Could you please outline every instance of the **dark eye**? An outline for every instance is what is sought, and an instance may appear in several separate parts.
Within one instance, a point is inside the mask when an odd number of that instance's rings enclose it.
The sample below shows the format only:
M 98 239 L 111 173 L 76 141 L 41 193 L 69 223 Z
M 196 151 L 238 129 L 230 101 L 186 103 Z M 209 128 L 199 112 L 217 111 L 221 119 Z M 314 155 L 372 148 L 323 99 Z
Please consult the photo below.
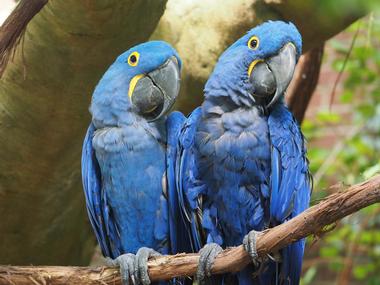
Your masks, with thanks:
M 248 42 L 248 46 L 249 48 L 254 50 L 258 48 L 259 44 L 259 40 L 258 37 L 254 36 L 253 37 L 252 36 Z
M 128 58 L 128 64 L 131 66 L 136 66 L 138 63 L 139 57 L 139 53 L 137 52 L 133 52 L 133 54 L 132 52 Z
M 130 62 L 132 63 L 136 63 L 137 59 L 135 55 L 132 55 L 130 58 Z

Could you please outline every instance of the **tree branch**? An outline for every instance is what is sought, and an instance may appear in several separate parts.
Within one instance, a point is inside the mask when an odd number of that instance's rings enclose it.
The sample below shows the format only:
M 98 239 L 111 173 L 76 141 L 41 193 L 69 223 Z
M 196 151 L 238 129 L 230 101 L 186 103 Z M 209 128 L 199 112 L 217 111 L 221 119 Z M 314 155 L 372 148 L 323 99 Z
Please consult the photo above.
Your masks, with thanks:
M 332 195 L 288 222 L 262 232 L 257 241 L 257 250 L 260 257 L 280 249 L 297 240 L 313 234 L 318 235 L 323 233 L 325 227 L 336 222 L 344 217 L 372 204 L 380 202 L 380 174 L 362 183 L 352 186 L 345 190 Z M 110 268 L 100 267 L 96 268 L 80 267 L 34 267 L 0 266 L 0 284 L 52 284 L 56 285 L 69 283 L 76 284 L 120 284 L 119 272 L 117 268 Z M 198 254 L 179 254 L 172 256 L 165 256 L 156 258 L 149 261 L 149 275 L 152 280 L 165 280 L 181 276 L 191 276 L 195 274 L 199 258 Z M 224 250 L 216 259 L 212 270 L 213 274 L 238 271 L 250 262 L 250 258 L 243 248 L 240 246 Z
M 21 0 L 17 6 L 5 21 L 0 28 L 0 78 L 5 68 L 8 61 L 18 44 L 22 36 L 25 31 L 26 27 L 33 17 L 44 7 L 48 0 Z

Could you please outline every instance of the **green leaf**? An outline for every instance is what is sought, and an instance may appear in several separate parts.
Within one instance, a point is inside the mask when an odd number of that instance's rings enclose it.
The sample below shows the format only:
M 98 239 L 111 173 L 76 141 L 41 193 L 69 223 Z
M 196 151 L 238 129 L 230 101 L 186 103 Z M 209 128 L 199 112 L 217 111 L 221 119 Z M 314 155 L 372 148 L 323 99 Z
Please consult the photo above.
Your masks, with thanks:
M 341 119 L 340 115 L 327 111 L 322 111 L 317 114 L 317 119 L 322 122 L 329 123 L 339 123 Z
M 375 113 L 375 106 L 374 106 L 371 104 L 360 104 L 357 109 L 363 116 L 367 118 L 372 117 Z
M 339 250 L 337 248 L 333 247 L 322 247 L 320 251 L 320 255 L 323 257 L 335 257 L 339 255 Z
M 345 90 L 341 96 L 340 97 L 341 102 L 344 103 L 351 103 L 353 99 L 354 93 L 350 90 Z
M 370 244 L 372 242 L 373 238 L 373 233 L 369 231 L 362 231 L 360 235 L 360 239 L 361 243 L 368 244 Z
M 311 283 L 316 275 L 317 272 L 317 268 L 314 266 L 308 269 L 304 275 L 301 281 L 301 285 L 306 285 L 311 284 Z
M 354 267 L 353 272 L 354 275 L 356 279 L 362 280 L 365 279 L 368 273 L 368 272 L 365 266 L 358 266 L 358 265 Z
M 368 179 L 372 177 L 376 174 L 380 172 L 380 163 L 378 163 L 366 169 L 363 173 L 363 175 L 364 179 Z

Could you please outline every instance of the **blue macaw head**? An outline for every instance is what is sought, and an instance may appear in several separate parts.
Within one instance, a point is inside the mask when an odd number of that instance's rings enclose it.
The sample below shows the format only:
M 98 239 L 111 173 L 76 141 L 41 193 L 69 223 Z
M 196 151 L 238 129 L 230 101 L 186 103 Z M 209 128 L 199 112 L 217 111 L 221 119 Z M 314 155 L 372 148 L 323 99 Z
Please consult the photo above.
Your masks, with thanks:
M 302 49 L 302 41 L 301 36 L 297 29 L 292 23 L 288 23 L 281 21 L 268 21 L 252 29 L 245 35 L 229 47 L 221 56 L 205 88 L 206 95 L 217 96 L 217 92 L 211 92 L 216 89 L 234 90 L 228 94 L 234 102 L 239 105 L 261 105 L 267 108 L 273 104 L 283 95 L 293 76 L 294 70 Z
M 143 118 L 150 122 L 158 119 L 167 113 L 174 103 L 179 92 L 181 61 L 178 54 L 175 49 L 168 44 L 162 41 L 150 41 L 133 47 L 120 55 L 108 69 L 99 82 L 94 91 L 90 108 L 93 117 L 93 121 L 96 127 L 113 126 L 117 126 L 125 124 L 131 124 L 139 118 Z

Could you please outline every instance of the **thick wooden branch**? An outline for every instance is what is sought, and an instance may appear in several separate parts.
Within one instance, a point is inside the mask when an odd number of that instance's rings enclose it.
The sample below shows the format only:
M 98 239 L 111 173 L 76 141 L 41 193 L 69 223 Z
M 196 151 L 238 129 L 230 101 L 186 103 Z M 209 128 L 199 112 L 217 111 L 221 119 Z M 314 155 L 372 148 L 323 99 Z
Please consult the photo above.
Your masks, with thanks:
M 318 235 L 329 225 L 336 222 L 344 217 L 372 204 L 380 202 L 380 174 L 362 183 L 350 187 L 344 191 L 335 193 L 290 221 L 265 231 L 257 239 L 257 249 L 259 256 L 264 256 L 269 253 L 274 252 L 297 240 L 313 234 Z M 0 284 L 51 284 L 55 285 L 64 284 L 120 284 L 118 268 L 108 268 L 100 267 L 96 268 L 78 267 L 58 267 L 54 266 L 38 267 L 0 266 Z M 149 261 L 149 274 L 152 280 L 162 280 L 180 276 L 191 276 L 195 274 L 199 256 L 196 254 L 179 254 L 172 256 L 166 256 L 153 259 Z M 250 259 L 243 247 L 239 246 L 225 250 L 216 259 L 212 271 L 215 274 L 238 271 L 249 263 Z
M 6 20 L 0 28 L 0 78 L 6 66 L 9 59 L 20 40 L 20 39 L 24 32 L 26 27 L 31 20 L 44 6 L 49 0 L 21 0 L 17 6 Z

